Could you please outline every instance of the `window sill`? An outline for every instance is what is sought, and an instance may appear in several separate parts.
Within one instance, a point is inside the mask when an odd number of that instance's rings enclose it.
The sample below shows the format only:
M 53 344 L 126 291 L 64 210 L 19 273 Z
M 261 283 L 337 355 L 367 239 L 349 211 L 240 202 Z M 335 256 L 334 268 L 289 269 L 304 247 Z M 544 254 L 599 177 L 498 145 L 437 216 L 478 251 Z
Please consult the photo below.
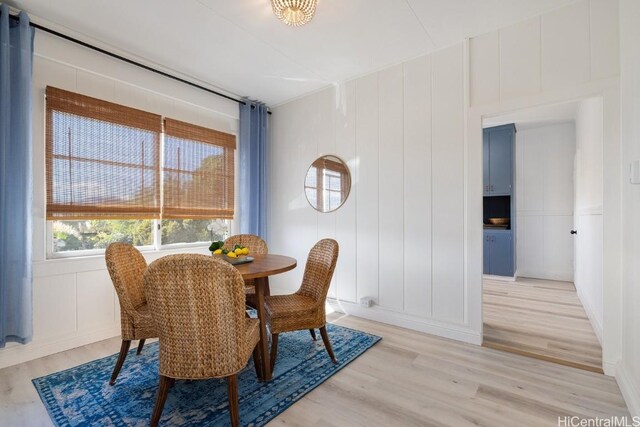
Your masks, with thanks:
M 100 253 L 82 256 L 74 256 L 50 258 L 33 262 L 33 275 L 34 279 L 56 275 L 71 274 L 83 272 L 106 270 L 104 257 L 104 253 Z M 152 249 L 140 250 L 148 263 L 167 255 L 184 253 L 209 254 L 208 245 L 196 244 L 192 245 L 183 245 L 169 246 L 160 250 Z

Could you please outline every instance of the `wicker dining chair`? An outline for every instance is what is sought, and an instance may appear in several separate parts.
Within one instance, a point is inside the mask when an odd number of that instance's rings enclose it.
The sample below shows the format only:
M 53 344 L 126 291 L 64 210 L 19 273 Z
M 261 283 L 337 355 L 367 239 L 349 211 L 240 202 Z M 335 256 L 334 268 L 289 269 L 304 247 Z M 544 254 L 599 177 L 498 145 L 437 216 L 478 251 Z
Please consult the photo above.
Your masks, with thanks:
M 233 426 L 239 425 L 237 373 L 243 369 L 253 353 L 255 367 L 259 374 L 260 359 L 257 344 L 259 340 L 259 320 L 245 317 L 244 281 L 237 269 L 225 261 L 203 255 L 182 254 L 163 257 L 150 265 L 144 276 L 144 286 L 152 316 L 159 333 L 159 389 L 151 420 L 151 427 L 158 424 L 170 388 L 177 379 L 193 379 L 226 378 L 231 422 Z
M 148 309 L 143 287 L 143 276 L 147 266 L 146 261 L 140 252 L 132 245 L 118 242 L 110 244 L 107 248 L 105 254 L 105 261 L 120 304 L 121 326 L 122 343 L 119 355 L 109 382 L 110 385 L 114 385 L 128 353 L 132 340 L 139 340 L 137 354 L 141 353 L 146 339 L 154 338 L 158 336 Z
M 247 247 L 249 250 L 250 254 L 268 254 L 268 247 L 265 241 L 257 235 L 247 234 L 240 234 L 232 236 L 225 240 L 224 247 L 227 249 L 232 250 L 236 244 Z M 255 294 L 255 287 L 253 278 L 245 281 L 245 291 L 246 301 L 249 306 L 256 308 L 257 300 Z M 267 295 L 269 292 L 267 288 Z
M 315 341 L 315 328 L 319 328 L 326 349 L 332 361 L 337 363 L 326 329 L 325 303 L 327 294 L 335 268 L 339 251 L 339 244 L 334 239 L 322 239 L 311 250 L 308 257 L 301 286 L 294 294 L 270 296 L 265 298 L 266 314 L 272 336 L 272 345 L 270 357 L 271 370 L 273 371 L 277 355 L 279 333 L 308 329 Z

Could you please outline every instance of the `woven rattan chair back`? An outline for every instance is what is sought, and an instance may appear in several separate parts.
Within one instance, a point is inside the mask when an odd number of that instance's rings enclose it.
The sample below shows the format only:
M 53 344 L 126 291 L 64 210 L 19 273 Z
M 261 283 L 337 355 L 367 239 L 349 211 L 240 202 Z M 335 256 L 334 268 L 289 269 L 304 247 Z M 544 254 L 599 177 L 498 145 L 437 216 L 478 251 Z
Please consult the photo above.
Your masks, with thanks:
M 307 296 L 312 298 L 317 302 L 321 302 L 324 304 L 335 268 L 339 252 L 339 247 L 338 242 L 332 239 L 324 239 L 316 243 L 309 253 L 305 268 L 302 284 L 296 294 Z
M 106 265 L 120 302 L 121 311 L 133 317 L 135 310 L 146 303 L 143 282 L 143 276 L 147 266 L 146 261 L 140 252 L 133 246 L 127 243 L 111 243 L 107 248 L 105 254 Z
M 263 239 L 256 235 L 248 234 L 239 234 L 229 237 L 225 242 L 224 247 L 228 249 L 232 249 L 237 244 L 244 246 L 248 248 L 251 254 L 268 254 L 268 247 L 266 243 Z
M 164 257 L 152 263 L 145 274 L 145 290 L 150 310 L 160 338 L 160 374 L 172 378 L 196 379 L 228 376 L 239 371 L 246 365 L 247 359 L 245 348 L 245 306 L 244 285 L 241 274 L 229 263 L 204 255 L 182 254 Z

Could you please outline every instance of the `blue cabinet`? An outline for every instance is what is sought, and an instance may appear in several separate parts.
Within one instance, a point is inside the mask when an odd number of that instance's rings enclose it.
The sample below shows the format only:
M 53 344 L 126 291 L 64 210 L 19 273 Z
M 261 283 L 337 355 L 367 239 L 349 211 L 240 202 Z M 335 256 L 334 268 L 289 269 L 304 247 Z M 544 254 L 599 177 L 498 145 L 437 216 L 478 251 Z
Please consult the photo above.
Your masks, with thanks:
M 484 274 L 510 277 L 514 275 L 514 242 L 512 230 L 501 230 L 489 231 L 485 230 L 484 235 L 484 260 L 483 264 L 484 268 Z
M 510 124 L 486 129 L 483 130 L 483 192 L 485 196 L 499 196 L 512 194 L 513 180 L 513 159 L 515 135 L 515 126 Z
M 516 255 L 515 234 L 514 177 L 515 143 L 516 127 L 512 124 L 499 126 L 483 129 L 483 180 L 484 208 L 483 217 L 487 225 L 490 218 L 509 218 L 508 224 L 502 228 L 495 228 L 497 226 L 485 225 L 483 246 L 484 252 L 484 259 L 483 268 L 484 274 L 513 277 L 515 273 L 515 261 Z

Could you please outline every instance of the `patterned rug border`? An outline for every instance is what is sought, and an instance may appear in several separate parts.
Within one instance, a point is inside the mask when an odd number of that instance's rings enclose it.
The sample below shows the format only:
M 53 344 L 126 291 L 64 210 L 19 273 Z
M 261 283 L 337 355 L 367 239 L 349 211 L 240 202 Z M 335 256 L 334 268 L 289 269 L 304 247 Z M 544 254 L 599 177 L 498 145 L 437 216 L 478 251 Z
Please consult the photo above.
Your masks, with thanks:
M 364 348 L 352 349 L 347 358 L 342 360 L 330 370 L 315 378 L 311 382 L 306 384 L 278 403 L 278 406 L 252 420 L 248 425 L 257 427 L 264 425 L 285 411 L 295 403 L 341 370 L 382 340 L 382 337 L 338 324 L 329 323 L 333 326 L 370 337 L 372 341 Z M 65 369 L 32 379 L 33 384 L 41 399 L 53 424 L 58 427 L 64 427 L 70 425 L 57 402 L 50 392 L 50 386 L 42 380 L 49 376 L 69 371 L 116 356 L 118 352 L 110 355 L 96 359 Z M 250 395 L 256 394 L 267 388 L 285 380 L 297 367 L 293 367 L 288 370 L 280 373 L 267 383 L 263 383 L 254 391 Z M 129 351 L 128 357 L 136 352 L 135 348 Z M 154 341 L 149 345 L 159 345 L 159 341 Z M 314 357 L 321 355 L 327 357 L 323 353 L 318 353 Z

